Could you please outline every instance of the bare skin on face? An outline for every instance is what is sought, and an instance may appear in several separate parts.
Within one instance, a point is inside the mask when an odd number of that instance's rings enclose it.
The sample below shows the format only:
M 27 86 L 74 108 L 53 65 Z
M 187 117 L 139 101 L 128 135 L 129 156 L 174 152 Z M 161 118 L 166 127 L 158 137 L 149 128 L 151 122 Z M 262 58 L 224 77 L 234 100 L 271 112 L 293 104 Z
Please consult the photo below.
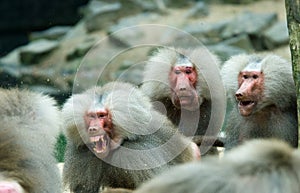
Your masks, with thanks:
M 249 70 L 245 69 L 245 70 L 241 71 L 238 76 L 238 84 L 239 88 L 236 92 L 235 96 L 237 101 L 238 101 L 238 105 L 239 111 L 242 116 L 247 116 L 251 115 L 254 111 L 257 104 L 262 98 L 264 93 L 264 74 L 258 69 Z
M 181 64 L 183 65 L 177 65 L 173 67 L 172 68 L 170 72 L 169 77 L 170 86 L 172 91 L 172 95 L 171 98 L 173 103 L 176 107 L 180 109 L 181 108 L 188 110 L 193 111 L 197 110 L 199 107 L 198 95 L 196 90 L 197 76 L 196 68 L 191 65 Z
M 107 157 L 111 150 L 112 150 L 116 148 L 120 145 L 121 142 L 117 140 L 117 139 L 114 133 L 113 129 L 111 116 L 108 110 L 104 108 L 96 108 L 98 109 L 91 108 L 91 110 L 87 111 L 87 112 L 84 118 L 86 125 L 86 133 L 87 131 L 89 137 L 89 141 L 88 146 L 96 153 L 98 157 L 102 158 Z
M 1 181 L 0 184 L 0 193 L 25 193 L 25 192 L 21 186 L 20 185 L 20 184 L 14 181 Z

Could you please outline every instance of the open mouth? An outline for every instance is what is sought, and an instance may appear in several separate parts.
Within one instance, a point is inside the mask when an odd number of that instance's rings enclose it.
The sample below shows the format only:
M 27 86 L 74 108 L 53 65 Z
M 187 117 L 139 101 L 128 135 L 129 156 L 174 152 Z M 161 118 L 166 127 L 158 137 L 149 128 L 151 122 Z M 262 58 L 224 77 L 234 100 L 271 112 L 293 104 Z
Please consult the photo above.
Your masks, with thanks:
M 179 100 L 181 105 L 185 105 L 190 103 L 192 100 L 192 96 L 179 96 Z
M 108 136 L 104 134 L 105 135 L 101 135 L 95 136 L 90 137 L 90 142 L 91 142 L 90 144 L 94 152 L 95 151 L 97 153 L 102 153 L 106 152 L 107 148 L 108 148 L 109 140 Z
M 239 101 L 239 106 L 245 106 L 243 107 L 250 106 L 251 106 L 255 104 L 255 101 Z
M 256 104 L 256 102 L 254 101 L 248 101 L 244 100 L 246 101 L 239 101 L 238 104 L 239 110 L 241 115 L 243 116 L 247 116 L 251 115 L 254 108 Z

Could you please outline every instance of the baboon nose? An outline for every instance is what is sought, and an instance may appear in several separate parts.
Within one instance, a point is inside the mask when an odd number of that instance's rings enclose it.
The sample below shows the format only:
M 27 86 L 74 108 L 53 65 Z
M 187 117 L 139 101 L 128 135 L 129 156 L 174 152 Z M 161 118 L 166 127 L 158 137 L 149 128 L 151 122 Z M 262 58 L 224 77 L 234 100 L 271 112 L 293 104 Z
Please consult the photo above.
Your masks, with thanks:
M 94 133 L 98 131 L 97 127 L 89 127 L 88 130 L 89 133 Z
M 237 93 L 234 95 L 238 98 L 242 97 L 244 95 L 241 93 Z
M 180 87 L 180 89 L 178 90 L 183 91 L 187 89 L 184 87 Z

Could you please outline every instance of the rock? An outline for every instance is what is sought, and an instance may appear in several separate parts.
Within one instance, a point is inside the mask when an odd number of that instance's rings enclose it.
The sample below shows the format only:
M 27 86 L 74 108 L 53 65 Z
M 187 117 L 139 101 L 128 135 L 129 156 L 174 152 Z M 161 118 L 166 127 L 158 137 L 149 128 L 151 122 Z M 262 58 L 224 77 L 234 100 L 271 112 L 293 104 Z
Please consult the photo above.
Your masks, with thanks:
M 116 72 L 112 73 L 112 80 L 116 80 L 125 82 L 129 82 L 136 85 L 140 85 L 142 83 L 143 77 L 143 69 L 144 65 L 134 65 L 134 63 L 130 63 L 130 61 L 124 61 L 124 62 Z
M 102 30 L 116 23 L 121 18 L 123 18 L 130 15 L 133 15 L 141 11 L 141 7 L 139 7 L 135 2 L 134 4 L 134 0 L 123 1 L 117 2 L 119 1 L 114 1 L 113 3 L 109 3 L 102 1 L 98 1 L 94 0 L 89 3 L 89 4 L 86 9 L 85 14 L 85 25 L 88 32 L 91 32 L 97 30 Z
M 208 49 L 214 53 L 218 55 L 221 60 L 222 61 L 224 62 L 230 58 L 231 56 L 239 54 L 247 53 L 246 51 L 242 49 L 237 47 L 224 44 L 221 43 L 219 44 L 208 46 Z
M 114 25 L 108 28 L 107 32 L 110 34 L 121 29 L 126 28 L 129 26 L 133 26 L 138 25 L 144 23 L 151 23 L 158 20 L 160 18 L 158 14 L 156 13 L 142 13 L 132 16 L 128 16 L 121 19 Z
M 43 31 L 33 32 L 30 35 L 30 37 L 31 41 L 39 39 L 57 40 L 61 39 L 64 35 L 68 33 L 72 28 L 71 26 L 55 26 Z
M 19 48 L 16 48 L 4 56 L 0 58 L 0 63 L 7 64 L 14 64 L 19 65 L 21 64 L 20 59 L 20 51 L 22 47 L 17 47 Z
M 142 23 L 143 22 L 147 22 L 151 23 L 159 19 L 159 15 L 155 13 L 142 13 L 135 16 L 129 16 L 122 19 L 115 25 L 111 26 L 108 30 L 109 37 L 111 41 L 120 46 L 131 46 L 136 45 L 142 42 L 145 37 L 149 37 L 150 38 L 155 37 L 155 31 L 150 31 L 149 34 L 147 30 L 148 28 L 149 27 L 137 26 L 139 27 L 128 28 L 128 26 L 136 26 Z M 118 31 L 121 30 L 123 31 Z M 114 33 L 117 32 L 119 33 Z
M 10 64 L 0 63 L 0 87 L 7 88 L 16 87 L 21 88 L 25 88 L 36 91 L 42 92 L 46 94 L 50 94 L 57 97 L 70 92 L 71 88 L 66 81 L 62 78 L 58 78 L 53 69 L 46 69 L 42 70 L 29 66 L 26 67 L 15 64 Z
M 9 65 L 1 63 L 0 64 L 0 87 L 5 88 L 15 87 L 20 84 L 21 81 L 20 80 L 21 75 L 20 73 L 19 66 L 17 65 Z
M 193 7 L 189 9 L 185 15 L 186 18 L 199 18 L 207 16 L 209 13 L 209 9 L 206 3 L 200 1 L 196 3 Z
M 114 3 L 106 3 L 101 1 L 97 1 L 93 0 L 94 1 L 90 1 L 89 5 L 87 7 L 85 14 L 86 16 L 85 21 L 85 25 L 88 32 L 89 32 L 102 29 L 116 22 L 119 17 L 117 13 L 121 11 L 121 3 L 118 2 Z
M 264 48 L 263 44 L 262 43 L 262 35 L 265 29 L 266 29 L 272 25 L 277 19 L 277 15 L 274 13 L 259 14 L 250 12 L 247 11 L 242 13 L 237 16 L 226 26 L 221 35 L 223 39 L 228 39 L 228 38 L 242 34 L 249 34 L 250 39 L 254 48 L 257 50 L 263 50 Z
M 83 42 L 78 45 L 70 52 L 66 55 L 66 59 L 68 60 L 72 60 L 78 58 L 80 58 L 86 55 L 89 50 L 95 45 L 96 41 L 94 38 L 90 38 L 92 39 L 87 39 Z
M 246 34 L 241 34 L 241 35 L 228 39 L 222 42 L 222 43 L 230 46 L 234 46 L 242 49 L 248 51 L 246 52 L 250 52 L 254 51 L 254 49 L 248 35 Z
M 252 3 L 260 0 L 222 0 L 222 2 L 226 3 L 241 4 L 247 4 Z
M 236 16 L 226 27 L 222 33 L 222 36 L 224 39 L 244 33 L 255 35 L 261 34 L 263 30 L 264 30 L 277 20 L 277 15 L 274 13 L 259 14 L 246 11 Z
M 48 54 L 53 50 L 59 46 L 59 44 L 57 41 L 53 41 L 47 40 L 41 39 L 43 40 L 38 40 L 34 41 L 27 45 L 22 47 L 20 50 L 20 59 L 21 63 L 26 64 L 37 64 Z
M 216 43 L 222 40 L 221 35 L 220 35 L 227 24 L 228 24 L 229 20 L 224 20 L 224 21 L 213 23 L 205 23 L 201 22 L 196 24 L 190 24 L 184 27 L 183 26 L 183 30 L 198 39 L 205 44 L 211 44 Z
M 135 3 L 142 8 L 143 11 L 149 11 L 161 13 L 166 13 L 166 6 L 163 0 L 135 0 L 134 3 Z
M 156 3 L 152 0 L 135 0 L 135 3 L 142 7 L 142 10 L 145 11 L 157 11 L 158 9 L 158 7 Z
M 178 0 L 164 0 L 164 2 L 166 6 L 166 7 L 177 8 L 182 8 L 193 5 L 196 2 L 193 0 L 186 0 L 182 1 Z M 160 0 L 155 0 L 158 1 Z
M 267 49 L 273 49 L 279 46 L 286 44 L 288 44 L 289 40 L 289 35 L 288 31 L 287 24 L 284 20 L 283 22 L 279 22 L 275 24 L 264 32 L 263 35 L 263 40 L 264 44 Z

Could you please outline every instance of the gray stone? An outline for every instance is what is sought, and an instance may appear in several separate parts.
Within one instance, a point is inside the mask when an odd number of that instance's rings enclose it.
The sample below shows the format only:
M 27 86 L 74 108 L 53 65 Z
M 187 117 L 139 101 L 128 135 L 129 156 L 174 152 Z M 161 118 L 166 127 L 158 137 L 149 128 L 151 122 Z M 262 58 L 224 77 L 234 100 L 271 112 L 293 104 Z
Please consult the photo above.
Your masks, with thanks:
M 6 88 L 13 87 L 14 87 L 20 84 L 20 80 L 21 74 L 19 69 L 19 65 L 12 64 L 10 65 L 2 63 L 0 63 L 0 87 Z
M 129 26 L 133 26 L 138 25 L 142 23 L 148 22 L 150 23 L 155 21 L 159 19 L 160 18 L 158 14 L 156 13 L 142 13 L 132 16 L 128 16 L 121 19 L 114 25 L 108 28 L 108 34 L 110 34 L 121 29 L 126 28 Z
M 53 69 L 39 69 L 33 66 L 21 66 L 17 64 L 12 64 L 0 63 L 0 87 L 8 88 L 12 87 L 25 88 L 29 88 L 31 91 L 31 88 L 40 88 L 40 90 L 34 90 L 46 93 L 52 94 L 56 93 L 56 97 L 71 90 L 71 88 L 67 82 L 62 78 L 57 76 L 57 75 Z
M 43 40 L 38 40 L 34 41 L 27 45 L 22 47 L 20 50 L 20 59 L 21 63 L 26 64 L 36 64 L 40 62 L 44 57 L 59 46 L 59 44 L 57 41 L 53 41 L 47 40 L 41 39 Z
M 263 36 L 263 40 L 264 44 L 267 49 L 273 49 L 279 46 L 283 45 L 288 44 L 289 40 L 289 35 L 288 31 L 287 24 L 284 20 L 283 22 L 279 22 L 275 24 L 264 32 Z
M 164 0 L 164 2 L 167 7 L 176 8 L 182 8 L 184 7 L 193 5 L 195 1 L 193 0 Z
M 241 35 L 228 39 L 222 42 L 224 44 L 237 47 L 247 51 L 250 52 L 250 51 L 254 51 L 254 49 L 248 35 L 246 34 L 241 34 Z
M 252 3 L 260 0 L 223 0 L 221 1 L 225 3 L 236 4 L 247 4 Z
M 58 40 L 60 39 L 72 29 L 72 27 L 70 26 L 55 26 L 43 31 L 34 32 L 30 34 L 30 39 L 32 40 L 43 39 L 54 40 Z
M 227 25 L 222 33 L 222 37 L 225 39 L 238 35 L 243 34 L 249 34 L 253 36 L 260 36 L 263 32 L 263 31 L 274 23 L 277 19 L 277 15 L 274 13 L 268 13 L 262 14 L 258 13 L 254 13 L 247 11 L 238 15 L 234 18 L 233 18 L 231 22 Z
M 109 12 L 114 12 L 120 10 L 122 6 L 120 2 L 106 3 L 108 2 L 93 0 L 91 1 L 90 1 L 88 5 L 81 11 L 84 15 L 88 17 L 91 16 L 98 16 L 96 15 L 101 14 Z
M 125 70 L 119 70 L 113 73 L 112 74 L 112 79 L 115 80 L 119 81 L 128 82 L 137 85 L 141 84 L 143 79 L 143 69 L 139 68 L 129 68 Z
M 89 39 L 85 41 L 76 46 L 73 50 L 66 55 L 66 59 L 68 60 L 72 60 L 78 58 L 80 58 L 86 55 L 89 50 L 95 45 L 95 41 L 97 41 L 93 39 Z
M 153 1 L 155 0 L 135 0 L 134 3 L 135 3 L 141 7 L 143 11 L 161 12 L 164 12 L 166 8 L 164 3 L 163 0 Z
M 199 1 L 201 2 L 197 2 L 193 7 L 188 10 L 185 16 L 187 18 L 199 18 L 207 16 L 209 13 L 209 9 L 206 3 Z
M 221 34 L 224 28 L 225 28 L 229 21 L 228 20 L 224 20 L 224 21 L 213 23 L 202 23 L 202 22 L 195 24 L 190 24 L 184 27 L 183 26 L 183 30 L 198 39 L 205 44 L 211 44 L 216 43 L 222 40 Z
M 118 14 L 121 10 L 122 6 L 120 2 L 112 3 L 106 3 L 101 1 L 97 1 L 93 0 L 92 2 L 91 0 L 85 11 L 85 26 L 87 30 L 89 32 L 102 29 L 116 22 L 119 17 L 119 14 Z
M 208 46 L 208 49 L 214 53 L 218 55 L 221 60 L 222 61 L 224 62 L 230 58 L 231 56 L 239 54 L 247 53 L 246 50 L 244 50 L 240 48 L 237 47 L 224 44 L 220 44 L 222 43 L 219 44 Z
M 89 11 L 85 11 L 85 26 L 88 32 L 91 32 L 97 30 L 101 30 L 105 29 L 110 26 L 116 24 L 118 20 L 127 16 L 137 14 L 143 9 L 135 3 L 134 4 L 134 0 L 121 1 L 119 2 L 114 1 L 114 3 L 108 3 L 101 1 L 96 1 L 94 0 L 89 3 L 89 5 L 87 9 Z
M 109 37 L 111 41 L 120 46 L 131 46 L 141 43 L 144 38 L 149 36 L 150 38 L 154 37 L 156 33 L 155 31 L 147 32 L 147 27 L 140 26 L 132 28 L 128 28 L 128 26 L 136 26 L 146 21 L 150 23 L 155 21 L 155 20 L 159 19 L 159 15 L 155 13 L 143 13 L 133 16 L 129 16 L 122 19 L 115 25 L 111 26 L 108 30 Z M 118 31 L 119 30 L 123 30 L 116 33 L 114 33 Z

